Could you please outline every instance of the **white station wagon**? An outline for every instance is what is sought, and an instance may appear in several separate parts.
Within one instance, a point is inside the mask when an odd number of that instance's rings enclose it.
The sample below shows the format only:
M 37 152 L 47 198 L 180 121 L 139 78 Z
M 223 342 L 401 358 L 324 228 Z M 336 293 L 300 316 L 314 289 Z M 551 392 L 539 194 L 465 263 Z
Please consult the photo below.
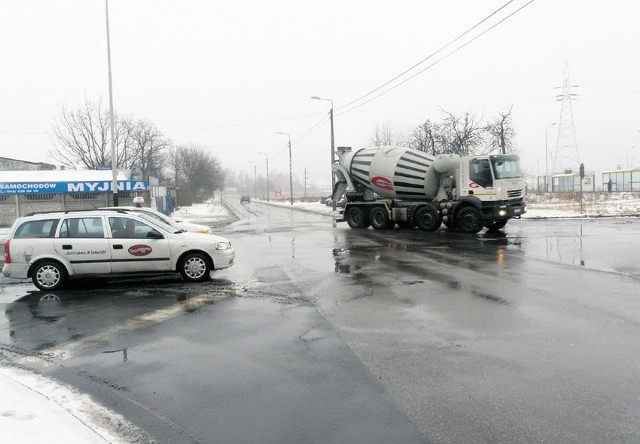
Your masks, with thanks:
M 118 207 L 103 207 L 99 209 L 108 209 L 115 210 L 113 209 L 127 210 L 140 213 L 151 217 L 151 221 L 155 219 L 182 230 L 204 234 L 213 234 L 211 227 L 205 225 L 193 223 L 172 218 L 156 210 L 146 207 L 124 206 L 120 206 Z
M 67 279 L 94 276 L 157 274 L 179 272 L 186 281 L 198 282 L 208 279 L 211 271 L 227 268 L 233 265 L 235 252 L 228 239 L 212 234 L 200 234 L 177 229 L 168 224 L 127 211 L 109 210 L 85 210 L 77 211 L 37 213 L 19 218 L 13 224 L 4 247 L 4 266 L 2 271 L 5 276 L 13 278 L 31 278 L 35 286 L 42 290 L 54 290 L 60 288 Z

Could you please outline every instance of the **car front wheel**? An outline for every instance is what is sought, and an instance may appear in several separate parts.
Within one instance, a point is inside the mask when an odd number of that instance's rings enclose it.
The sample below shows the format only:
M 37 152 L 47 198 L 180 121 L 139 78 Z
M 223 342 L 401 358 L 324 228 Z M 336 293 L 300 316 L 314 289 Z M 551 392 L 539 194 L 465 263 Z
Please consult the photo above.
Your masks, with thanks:
M 185 281 L 196 282 L 207 280 L 210 276 L 211 267 L 206 257 L 200 253 L 189 253 L 181 261 L 179 267 L 179 271 Z
M 44 291 L 47 291 L 59 289 L 64 283 L 67 277 L 66 271 L 63 265 L 54 261 L 44 261 L 37 264 L 34 269 L 32 275 L 32 281 L 37 288 Z

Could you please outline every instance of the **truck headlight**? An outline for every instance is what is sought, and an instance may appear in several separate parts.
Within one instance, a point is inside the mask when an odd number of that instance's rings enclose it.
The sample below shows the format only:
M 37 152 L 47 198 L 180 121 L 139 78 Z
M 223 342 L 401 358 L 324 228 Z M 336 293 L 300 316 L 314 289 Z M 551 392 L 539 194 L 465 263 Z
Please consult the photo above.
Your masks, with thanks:
M 498 215 L 501 216 L 506 216 L 508 213 L 506 209 L 501 209 L 498 211 Z
M 214 244 L 215 249 L 218 250 L 227 250 L 231 248 L 231 247 L 230 243 L 226 242 L 218 242 Z

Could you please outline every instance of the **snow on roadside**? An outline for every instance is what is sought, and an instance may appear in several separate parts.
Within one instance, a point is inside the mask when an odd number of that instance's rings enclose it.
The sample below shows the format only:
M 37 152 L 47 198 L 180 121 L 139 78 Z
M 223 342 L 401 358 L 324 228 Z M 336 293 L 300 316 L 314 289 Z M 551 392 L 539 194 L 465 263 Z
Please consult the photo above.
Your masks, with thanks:
M 38 374 L 16 367 L 0 367 L 0 427 L 4 442 L 17 443 L 29 443 L 58 441 L 68 444 L 79 444 L 130 443 L 149 441 L 148 435 L 130 423 L 122 416 L 96 403 L 87 395 L 81 393 L 70 387 Z
M 182 220 L 189 221 L 205 218 L 224 218 L 228 215 L 228 211 L 222 203 L 220 197 L 213 198 L 215 199 L 210 199 L 203 203 L 194 204 L 190 206 L 178 207 L 178 209 L 171 214 L 171 217 Z
M 533 201 L 527 201 L 527 212 L 521 217 L 525 219 L 592 217 L 607 216 L 640 216 L 640 193 L 621 193 L 612 197 L 610 194 L 593 195 L 583 201 L 583 210 L 581 214 L 579 201 L 556 199 L 538 199 L 534 197 Z M 306 203 L 294 201 L 294 208 L 325 214 L 333 214 L 332 207 L 316 202 Z M 292 206 L 289 201 L 271 201 L 270 204 L 286 207 Z

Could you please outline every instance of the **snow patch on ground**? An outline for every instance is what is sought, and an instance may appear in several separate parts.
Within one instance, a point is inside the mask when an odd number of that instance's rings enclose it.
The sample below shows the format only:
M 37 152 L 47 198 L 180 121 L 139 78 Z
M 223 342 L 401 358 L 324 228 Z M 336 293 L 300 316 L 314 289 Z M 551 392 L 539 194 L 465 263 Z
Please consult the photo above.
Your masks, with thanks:
M 0 423 L 0 427 L 4 442 L 18 443 L 61 442 L 72 444 L 136 443 L 148 440 L 145 433 L 128 422 L 124 417 L 105 408 L 96 403 L 87 395 L 78 392 L 74 389 L 38 374 L 16 367 L 0 367 Z
M 222 202 L 219 196 L 202 203 L 195 204 L 188 206 L 180 207 L 171 214 L 171 217 L 179 220 L 192 221 L 204 218 L 223 218 L 228 216 L 228 211 Z

